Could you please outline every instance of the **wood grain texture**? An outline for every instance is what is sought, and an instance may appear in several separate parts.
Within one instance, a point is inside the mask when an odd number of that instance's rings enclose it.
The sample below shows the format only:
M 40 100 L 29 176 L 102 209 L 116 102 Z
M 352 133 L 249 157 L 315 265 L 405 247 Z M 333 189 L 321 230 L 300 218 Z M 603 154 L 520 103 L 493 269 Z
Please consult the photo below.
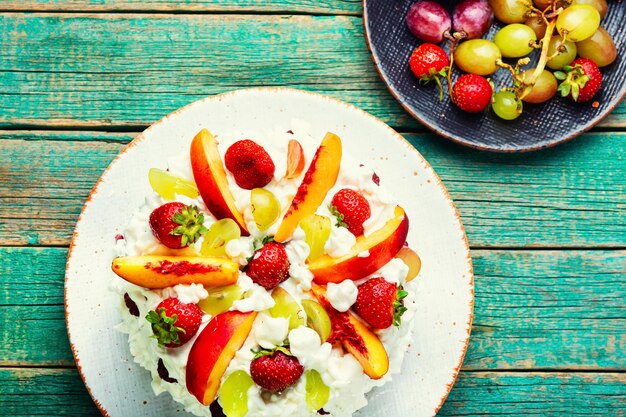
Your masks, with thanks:
M 2 62 L 0 69 L 0 127 L 33 126 L 121 126 L 144 127 L 183 105 L 209 95 L 250 86 L 288 86 L 326 94 L 361 107 L 394 127 L 414 130 L 423 128 L 407 114 L 387 91 L 375 70 L 365 44 L 361 19 L 355 16 L 226 15 L 25 14 L 0 14 Z M 611 117 L 601 124 L 606 127 L 626 127 L 626 105 L 621 103 Z
M 515 369 L 579 369 L 590 370 L 613 369 L 626 370 L 626 308 L 623 302 L 626 297 L 626 251 L 479 251 L 472 252 L 475 272 L 476 293 L 474 325 L 464 366 L 465 370 L 490 369 L 506 370 Z M 63 310 L 63 278 L 67 251 L 63 248 L 1 248 L 0 253 L 0 275 L 5 277 L 0 284 L 0 340 L 8 341 L 0 345 L 0 366 L 30 366 L 73 365 L 73 360 L 68 346 Z
M 515 415 L 538 416 L 605 416 L 618 417 L 626 415 L 626 374 L 613 373 L 519 373 L 468 372 L 461 374 L 448 399 L 438 415 L 442 417 L 469 416 L 508 416 Z M 76 369 L 8 368 L 0 370 L 0 416 L 12 417 L 31 416 L 60 416 L 95 417 L 101 415 L 88 396 Z M 144 400 L 151 401 L 151 397 Z
M 116 11 L 131 12 L 135 11 L 174 12 L 227 12 L 250 13 L 257 12 L 270 13 L 299 13 L 322 14 L 349 14 L 356 15 L 362 13 L 361 0 L 175 0 L 38 0 L 3 0 L 0 4 L 2 10 L 9 11 L 49 11 L 53 12 L 86 11 L 90 12 L 99 11 Z
M 411 134 L 405 135 L 433 166 L 450 192 L 460 213 L 472 247 L 626 247 L 626 185 L 622 174 L 626 168 L 626 134 L 608 133 L 593 133 L 554 149 L 527 155 L 494 155 L 461 148 L 433 135 Z M 133 134 L 94 132 L 17 132 L 0 132 L 0 155 L 7 159 L 0 167 L 4 181 L 0 181 L 0 245 L 67 245 L 82 205 L 102 172 Z

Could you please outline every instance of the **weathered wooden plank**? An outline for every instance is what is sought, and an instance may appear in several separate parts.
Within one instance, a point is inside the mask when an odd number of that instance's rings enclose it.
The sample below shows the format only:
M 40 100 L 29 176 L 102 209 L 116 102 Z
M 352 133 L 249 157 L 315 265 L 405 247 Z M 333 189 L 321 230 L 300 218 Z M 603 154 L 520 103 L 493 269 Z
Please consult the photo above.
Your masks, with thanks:
M 460 212 L 472 247 L 626 247 L 626 183 L 622 174 L 626 168 L 626 133 L 592 133 L 557 148 L 526 155 L 494 155 L 461 148 L 432 135 L 412 134 L 406 136 L 434 167 L 449 190 Z M 100 174 L 133 134 L 97 132 L 18 132 L 0 132 L 0 155 L 7 159 L 0 167 L 4 181 L 0 181 L 0 245 L 67 245 L 81 207 Z
M 522 373 L 464 372 L 460 376 L 446 402 L 438 415 L 444 417 L 479 415 L 500 416 L 522 415 L 537 416 L 624 416 L 626 412 L 626 373 Z M 0 370 L 0 416 L 66 416 L 95 417 L 100 415 L 83 385 L 76 369 L 9 368 Z
M 424 129 L 401 108 L 387 91 L 374 68 L 366 46 L 360 16 L 215 15 L 35 14 L 9 14 L 0 14 L 0 47 L 2 63 L 0 70 L 0 126 L 145 126 L 187 103 L 209 95 L 244 87 L 259 86 L 289 86 L 326 94 L 353 103 L 397 128 Z M 626 104 L 622 103 L 603 126 L 626 126 Z
M 626 297 L 626 251 L 473 251 L 476 288 L 474 327 L 463 369 L 571 369 L 600 370 L 604 368 L 626 370 L 626 308 L 623 302 Z M 0 366 L 72 365 L 73 361 L 67 341 L 62 303 L 64 266 L 66 250 L 62 248 L 1 248 L 0 253 L 0 275 L 4 277 L 0 285 L 0 340 L 8 341 L 0 345 Z
M 362 13 L 361 0 L 182 0 L 175 1 L 167 0 L 14 0 L 5 0 L 0 3 L 1 10 L 8 11 L 43 11 L 58 12 L 81 11 L 91 12 L 98 11 L 114 11 L 133 12 L 137 11 L 174 12 L 229 12 L 250 13 L 257 12 L 288 13 L 333 14 L 349 14 L 356 15 Z

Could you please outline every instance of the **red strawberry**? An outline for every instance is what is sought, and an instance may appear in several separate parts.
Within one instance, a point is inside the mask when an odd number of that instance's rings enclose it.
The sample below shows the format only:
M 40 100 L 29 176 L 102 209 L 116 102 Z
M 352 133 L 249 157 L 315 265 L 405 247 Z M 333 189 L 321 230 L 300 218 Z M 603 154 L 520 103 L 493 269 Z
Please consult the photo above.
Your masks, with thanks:
M 555 72 L 555 77 L 562 81 L 558 89 L 563 97 L 569 96 L 574 102 L 586 102 L 592 99 L 601 87 L 602 80 L 602 76 L 597 65 L 591 59 L 583 58 L 578 58 L 572 62 L 572 64 L 564 67 L 565 72 L 559 71 Z
M 261 387 L 273 393 L 279 393 L 294 385 L 302 375 L 304 368 L 294 356 L 285 348 L 278 348 L 273 351 L 260 351 L 250 365 L 250 374 L 254 382 Z
M 171 348 L 182 346 L 196 334 L 202 321 L 202 312 L 197 304 L 189 303 L 182 303 L 178 298 L 167 298 L 160 303 L 155 310 L 149 312 L 146 318 L 151 325 L 154 336 L 158 341 L 159 345 Z
M 251 140 L 245 139 L 236 142 L 229 147 L 225 154 L 225 167 L 233 174 L 235 181 L 239 187 L 250 190 L 254 188 L 262 188 L 270 182 L 275 172 L 275 166 L 270 156 L 263 147 Z
M 180 249 L 196 242 L 199 237 L 208 230 L 203 226 L 204 216 L 195 206 L 188 206 L 182 203 L 176 202 L 170 202 L 162 205 L 154 210 L 151 214 L 149 220 L 151 229 L 156 238 L 164 245 L 173 249 Z
M 347 227 L 350 232 L 356 236 L 363 234 L 363 224 L 371 215 L 371 210 L 368 201 L 359 193 L 350 189 L 342 189 L 333 196 L 330 209 L 331 213 L 338 217 L 339 225 Z
M 275 287 L 289 277 L 289 273 L 290 263 L 285 250 L 281 244 L 274 242 L 267 242 L 261 249 L 257 250 L 247 266 L 246 271 L 247 275 L 256 283 L 269 290 Z
M 454 85 L 451 98 L 454 104 L 464 111 L 472 113 L 477 113 L 483 111 L 491 102 L 493 90 L 489 82 L 483 77 L 473 74 L 465 74 L 460 77 Z
M 402 314 L 407 310 L 402 301 L 408 294 L 401 288 L 381 277 L 376 277 L 369 280 L 359 286 L 357 298 L 354 308 L 358 315 L 373 328 L 380 329 L 385 329 L 392 325 L 399 326 Z
M 441 100 L 443 96 L 443 88 L 441 84 L 440 77 L 445 77 L 449 68 L 450 62 L 448 56 L 442 48 L 436 45 L 428 43 L 424 43 L 417 47 L 413 52 L 409 61 L 410 68 L 414 74 L 420 81 L 420 83 L 427 83 L 434 80 L 438 86 Z

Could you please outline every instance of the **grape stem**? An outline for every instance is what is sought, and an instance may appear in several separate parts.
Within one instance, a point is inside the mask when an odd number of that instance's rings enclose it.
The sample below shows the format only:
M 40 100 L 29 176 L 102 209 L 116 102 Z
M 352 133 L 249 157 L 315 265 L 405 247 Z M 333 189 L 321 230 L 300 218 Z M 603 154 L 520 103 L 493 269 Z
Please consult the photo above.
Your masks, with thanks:
M 449 95 L 452 100 L 452 96 L 453 98 L 452 91 L 452 83 L 451 79 L 452 71 L 454 63 L 454 53 L 458 42 L 468 36 L 465 32 L 455 32 L 451 35 L 447 32 L 445 37 L 451 41 L 450 52 L 450 63 L 449 68 L 447 72 L 447 80 Z
M 556 24 L 556 19 L 552 18 L 549 22 L 543 39 L 542 40 L 542 46 L 540 58 L 536 68 L 529 78 L 529 79 L 522 82 L 525 87 L 522 91 L 518 98 L 522 99 L 528 95 L 531 91 L 537 80 L 544 70 L 548 61 L 548 53 L 550 40 L 554 31 Z

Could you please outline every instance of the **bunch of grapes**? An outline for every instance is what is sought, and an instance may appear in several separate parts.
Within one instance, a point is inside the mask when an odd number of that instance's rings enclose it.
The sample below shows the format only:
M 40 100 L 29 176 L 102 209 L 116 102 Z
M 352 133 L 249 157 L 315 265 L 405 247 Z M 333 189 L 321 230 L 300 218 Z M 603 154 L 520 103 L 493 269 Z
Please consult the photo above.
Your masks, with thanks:
M 423 82 L 434 80 L 439 84 L 441 99 L 443 92 L 440 80 L 446 78 L 451 99 L 460 108 L 469 112 L 482 112 L 490 103 L 495 114 L 504 120 L 513 120 L 521 115 L 524 103 L 543 103 L 558 94 L 578 102 L 589 101 L 600 88 L 602 76 L 598 68 L 610 65 L 617 57 L 616 46 L 610 34 L 599 25 L 608 10 L 607 0 L 463 0 L 457 4 L 451 16 L 443 6 L 432 0 L 421 0 L 410 6 L 406 19 L 409 29 L 416 37 L 425 42 L 415 49 L 409 62 L 412 72 Z M 508 71 L 512 80 L 511 84 L 494 93 L 492 83 L 486 77 L 499 70 Z M 506 25 L 498 30 L 492 40 L 482 39 L 493 23 L 494 17 Z M 453 86 L 451 76 L 454 65 L 464 73 Z M 438 44 L 444 41 L 450 42 L 450 56 Z M 538 62 L 530 68 L 530 56 L 536 51 Z

